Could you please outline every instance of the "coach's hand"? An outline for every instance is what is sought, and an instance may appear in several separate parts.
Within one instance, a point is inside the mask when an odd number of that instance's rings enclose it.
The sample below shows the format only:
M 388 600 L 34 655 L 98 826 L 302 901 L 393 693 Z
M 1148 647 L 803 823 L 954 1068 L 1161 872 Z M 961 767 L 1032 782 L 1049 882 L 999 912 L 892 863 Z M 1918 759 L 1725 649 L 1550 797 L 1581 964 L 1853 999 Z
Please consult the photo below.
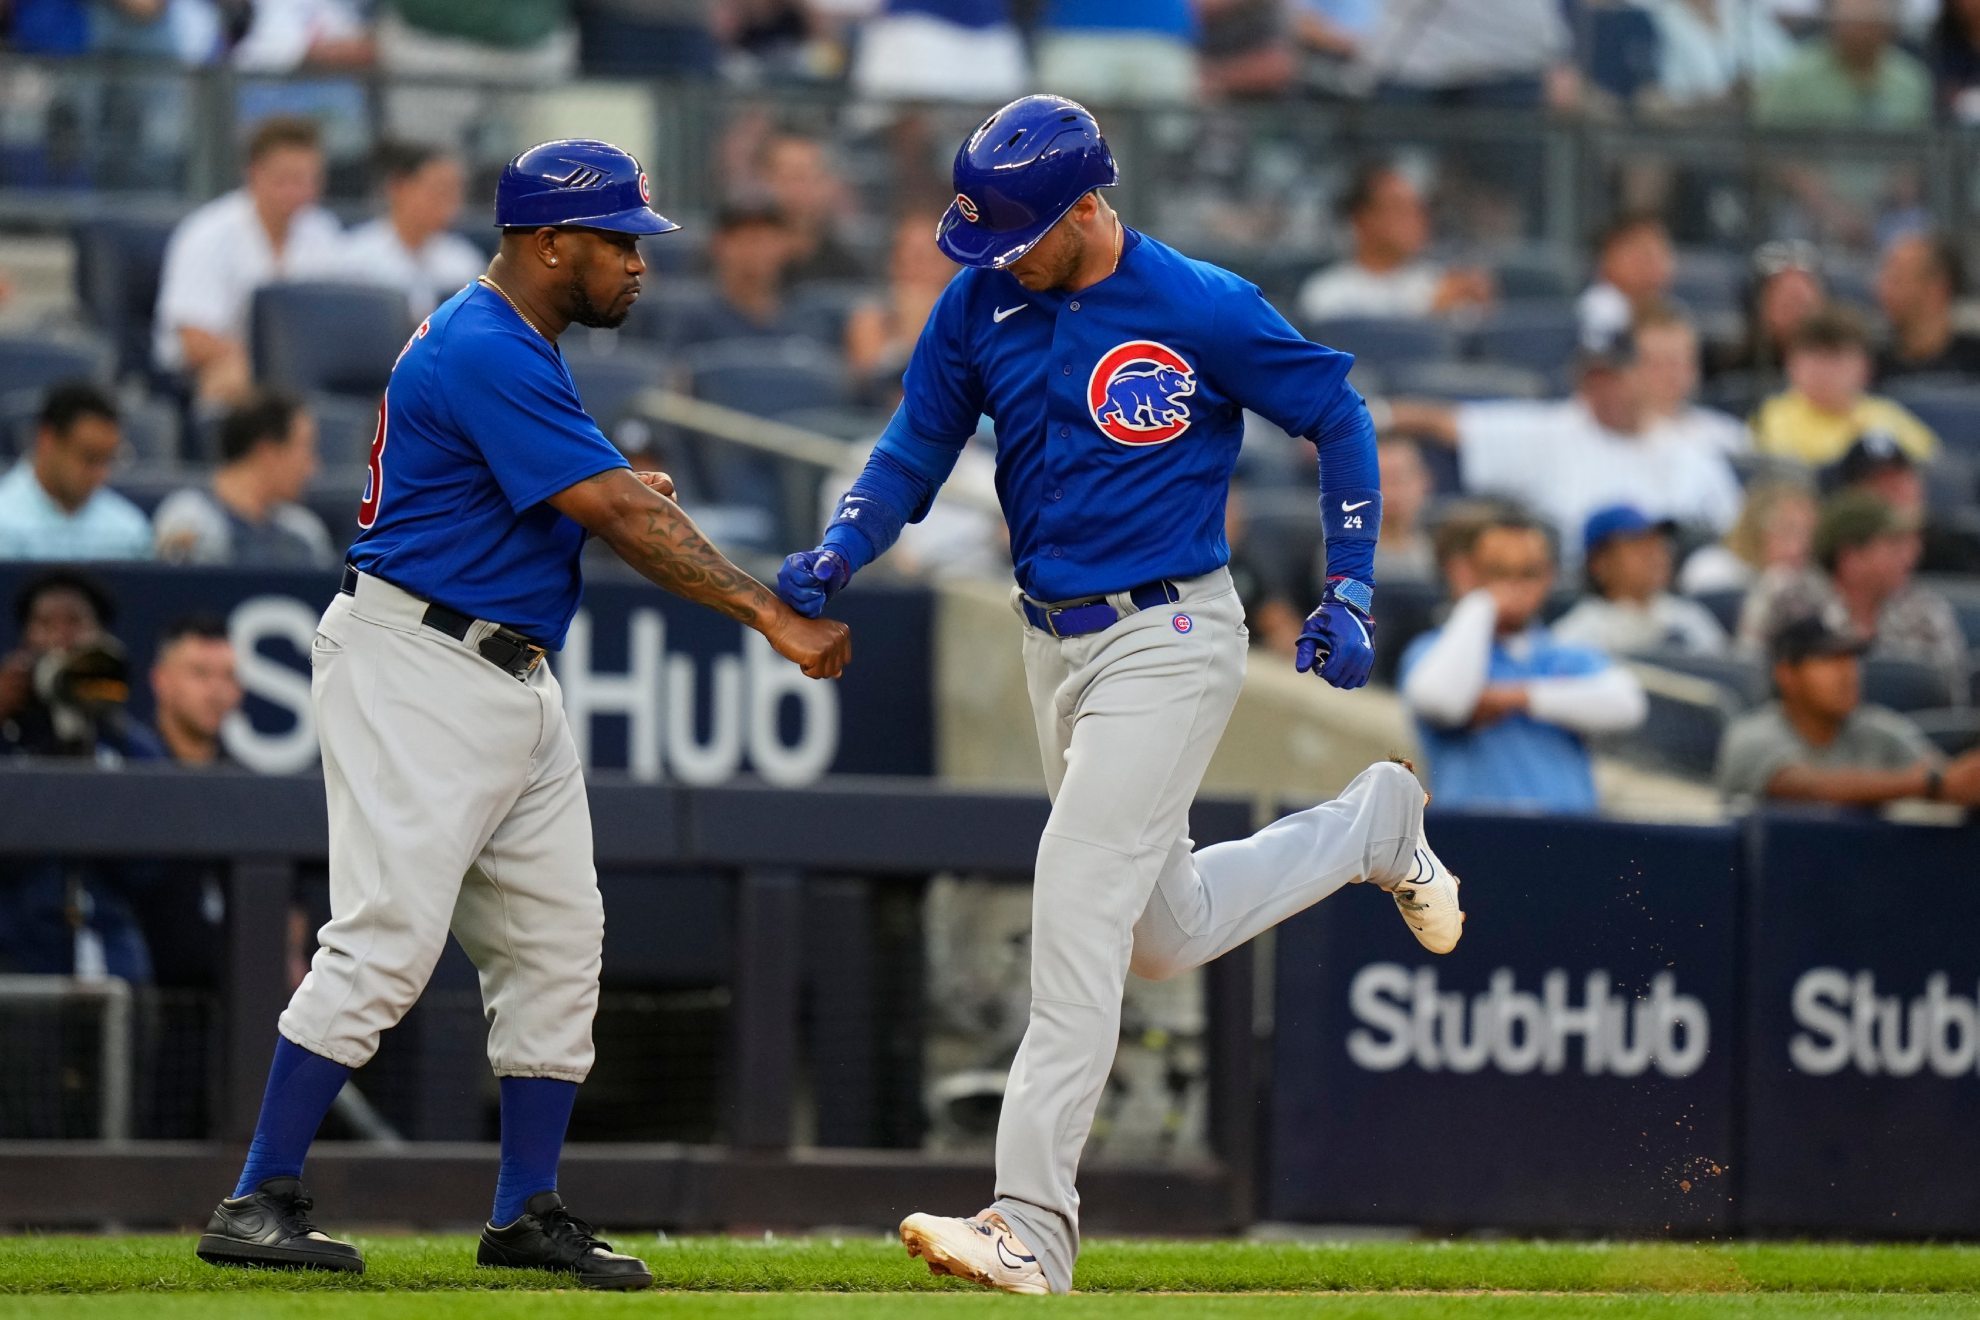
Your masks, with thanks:
M 778 653 L 798 665 L 806 676 L 812 678 L 833 678 L 839 676 L 851 658 L 850 632 L 846 625 L 834 620 L 812 619 L 787 611 L 779 614 L 763 631 L 766 638 Z
M 785 558 L 777 576 L 776 593 L 794 610 L 808 618 L 817 618 L 828 600 L 848 583 L 852 574 L 851 566 L 839 552 L 827 546 L 809 551 L 795 553 Z
M 1296 669 L 1302 673 L 1313 671 L 1337 689 L 1361 688 L 1368 681 L 1374 658 L 1373 635 L 1376 626 L 1372 617 L 1356 606 L 1338 597 L 1334 583 L 1329 584 L 1320 607 L 1308 616 L 1296 646 Z

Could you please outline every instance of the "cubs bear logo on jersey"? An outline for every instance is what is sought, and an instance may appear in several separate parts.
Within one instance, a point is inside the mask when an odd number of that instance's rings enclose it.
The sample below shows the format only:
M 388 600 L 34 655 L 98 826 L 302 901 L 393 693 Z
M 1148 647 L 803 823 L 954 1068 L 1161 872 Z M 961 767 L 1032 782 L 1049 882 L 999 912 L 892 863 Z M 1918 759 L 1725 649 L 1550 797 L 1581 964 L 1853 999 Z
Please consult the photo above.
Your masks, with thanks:
M 1172 441 L 1184 433 L 1191 424 L 1191 412 L 1184 400 L 1196 392 L 1196 369 L 1176 351 L 1159 342 L 1140 340 L 1122 343 L 1101 356 L 1088 381 L 1089 410 L 1096 425 L 1115 442 L 1133 446 L 1158 445 Z

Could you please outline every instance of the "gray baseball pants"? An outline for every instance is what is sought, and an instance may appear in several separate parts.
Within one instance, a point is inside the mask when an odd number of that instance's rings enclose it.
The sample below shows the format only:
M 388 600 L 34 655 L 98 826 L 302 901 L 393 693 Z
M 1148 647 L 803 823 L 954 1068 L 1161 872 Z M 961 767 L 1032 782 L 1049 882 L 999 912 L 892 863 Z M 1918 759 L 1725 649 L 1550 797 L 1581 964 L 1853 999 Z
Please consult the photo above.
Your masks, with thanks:
M 591 1067 L 603 930 L 585 785 L 555 677 L 543 663 L 522 682 L 484 659 L 466 643 L 421 625 L 424 602 L 382 580 L 363 575 L 355 597 L 339 594 L 325 612 L 312 646 L 312 704 L 321 745 L 328 811 L 331 920 L 322 928 L 311 969 L 278 1022 L 281 1033 L 300 1046 L 350 1067 L 360 1067 L 423 991 L 451 930 L 477 967 L 489 1031 L 487 1053 L 496 1075 L 583 1081 Z
M 1248 644 L 1240 604 L 1227 570 L 1180 582 L 1179 603 L 1133 614 L 1101 633 L 1064 640 L 1027 626 L 1023 643 L 1028 686 L 1053 807 L 1039 847 L 1034 884 L 1030 1019 L 1007 1084 L 997 1138 L 995 1208 L 1036 1255 L 1054 1291 L 1069 1291 L 1079 1242 L 1076 1168 L 1117 1049 L 1123 989 L 1128 971 L 1157 980 L 1200 966 L 1354 881 L 1390 885 L 1406 876 L 1422 821 L 1424 791 L 1409 769 L 1388 762 L 1369 767 L 1334 800 L 1277 821 L 1250 837 L 1193 851 L 1186 815 L 1241 690 Z

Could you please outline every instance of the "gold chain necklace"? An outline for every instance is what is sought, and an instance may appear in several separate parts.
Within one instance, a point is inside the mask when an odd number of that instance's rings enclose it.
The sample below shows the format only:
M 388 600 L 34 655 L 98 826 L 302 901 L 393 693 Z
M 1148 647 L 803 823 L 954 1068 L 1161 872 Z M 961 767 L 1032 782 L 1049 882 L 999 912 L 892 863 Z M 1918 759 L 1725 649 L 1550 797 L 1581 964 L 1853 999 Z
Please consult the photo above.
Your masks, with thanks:
M 477 281 L 494 291 L 512 308 L 520 318 L 543 338 L 550 341 L 550 336 L 539 326 L 501 286 L 485 275 L 477 276 Z

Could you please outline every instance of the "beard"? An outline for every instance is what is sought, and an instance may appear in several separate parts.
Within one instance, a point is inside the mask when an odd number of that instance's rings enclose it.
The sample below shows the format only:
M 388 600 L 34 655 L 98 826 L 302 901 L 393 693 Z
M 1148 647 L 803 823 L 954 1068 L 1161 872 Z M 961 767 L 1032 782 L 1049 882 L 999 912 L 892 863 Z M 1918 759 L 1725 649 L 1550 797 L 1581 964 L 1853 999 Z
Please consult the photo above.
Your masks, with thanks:
M 590 299 L 583 272 L 573 268 L 570 276 L 567 291 L 570 319 L 573 323 L 592 328 L 615 329 L 625 322 L 632 308 L 629 303 L 615 314 L 601 309 Z

